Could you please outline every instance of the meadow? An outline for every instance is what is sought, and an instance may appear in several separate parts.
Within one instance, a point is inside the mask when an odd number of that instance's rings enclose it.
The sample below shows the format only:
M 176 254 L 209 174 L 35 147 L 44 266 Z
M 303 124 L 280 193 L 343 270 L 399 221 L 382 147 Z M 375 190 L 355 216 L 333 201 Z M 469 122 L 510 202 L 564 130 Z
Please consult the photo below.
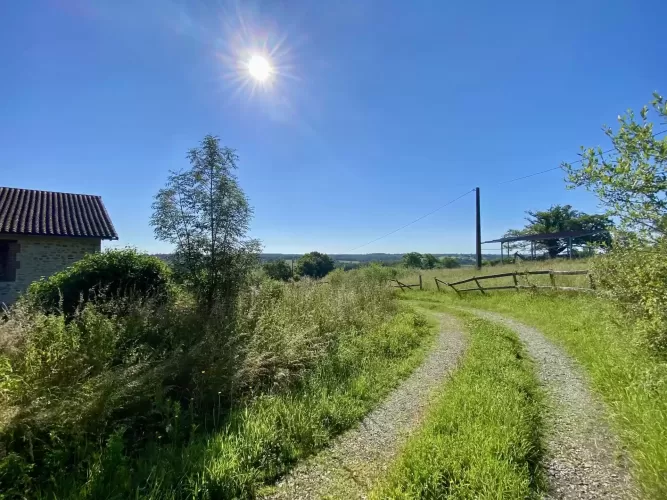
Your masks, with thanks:
M 398 303 L 392 291 L 386 287 L 382 269 L 374 267 L 351 273 L 333 272 L 326 287 L 308 279 L 292 284 L 260 279 L 240 295 L 235 314 L 203 316 L 184 290 L 173 291 L 169 302 L 157 304 L 134 297 L 87 303 L 70 317 L 63 312 L 49 313 L 26 302 L 10 310 L 0 325 L 0 489 L 3 498 L 250 498 L 290 468 L 293 463 L 321 449 L 335 436 L 356 423 L 420 362 L 433 336 L 433 326 L 425 317 Z

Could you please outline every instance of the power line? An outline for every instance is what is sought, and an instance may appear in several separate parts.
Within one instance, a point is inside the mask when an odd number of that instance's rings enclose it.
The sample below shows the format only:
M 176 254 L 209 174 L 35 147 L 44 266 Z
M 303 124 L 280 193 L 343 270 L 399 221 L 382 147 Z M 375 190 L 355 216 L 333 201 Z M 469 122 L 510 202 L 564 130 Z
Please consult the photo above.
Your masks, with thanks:
M 411 225 L 435 213 L 459 200 L 475 190 L 474 188 L 430 212 L 412 221 L 407 224 L 362 245 L 349 251 L 352 252 L 369 245 L 384 238 L 402 230 Z M 497 185 L 502 185 L 533 177 L 539 175 L 563 168 L 559 166 L 541 171 L 529 174 L 519 177 L 498 183 Z M 615 147 L 597 154 L 599 156 L 615 151 Z M 667 133 L 667 129 L 653 134 L 654 138 L 660 135 Z M 567 163 L 571 165 L 583 162 L 583 157 L 581 159 Z
M 505 181 L 498 183 L 498 185 L 501 185 L 514 182 L 535 176 L 550 172 L 556 170 L 561 169 L 563 166 L 558 166 L 552 168 L 530 174 L 513 179 Z M 615 148 L 612 148 L 603 152 L 594 154 L 597 156 L 601 156 L 609 153 L 615 151 Z M 663 134 L 667 133 L 667 129 L 656 133 L 652 137 L 656 137 Z M 583 158 L 572 162 L 565 162 L 572 165 L 583 162 Z
M 423 215 L 416 219 L 394 230 L 375 239 L 353 249 L 349 251 L 350 253 L 369 245 L 384 238 L 404 229 L 409 226 L 427 217 L 452 204 L 474 191 L 474 188 L 453 199 L 428 213 Z

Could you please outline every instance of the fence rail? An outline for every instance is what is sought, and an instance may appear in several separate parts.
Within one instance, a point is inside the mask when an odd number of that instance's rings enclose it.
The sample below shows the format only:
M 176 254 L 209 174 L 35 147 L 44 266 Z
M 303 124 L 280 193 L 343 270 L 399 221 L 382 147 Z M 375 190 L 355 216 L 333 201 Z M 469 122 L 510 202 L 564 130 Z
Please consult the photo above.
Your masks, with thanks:
M 401 288 L 402 291 L 405 291 L 405 288 L 410 289 L 414 287 L 419 287 L 420 290 L 423 290 L 423 286 L 422 277 L 420 273 L 419 278 L 419 283 L 415 284 L 405 284 L 396 279 L 391 279 L 388 281 L 392 282 L 396 282 L 396 285 L 389 285 L 396 288 Z
M 501 273 L 493 275 L 478 276 L 451 283 L 446 282 L 437 278 L 434 278 L 437 289 L 440 290 L 440 284 L 451 287 L 457 294 L 468 292 L 477 291 L 483 294 L 490 290 L 496 290 L 513 289 L 517 290 L 524 289 L 545 289 L 575 291 L 594 292 L 596 289 L 594 281 L 589 270 L 573 270 L 569 271 L 545 270 L 539 270 L 537 271 L 532 271 Z M 577 275 L 589 275 L 590 288 L 563 286 L 556 286 L 556 276 L 574 276 Z M 530 275 L 549 275 L 551 283 L 551 285 L 520 285 L 518 281 L 518 276 L 528 276 Z M 497 278 L 503 278 L 512 276 L 514 284 L 510 285 L 483 287 L 480 281 Z M 474 282 L 478 287 L 464 288 L 456 288 L 457 285 L 461 285 Z

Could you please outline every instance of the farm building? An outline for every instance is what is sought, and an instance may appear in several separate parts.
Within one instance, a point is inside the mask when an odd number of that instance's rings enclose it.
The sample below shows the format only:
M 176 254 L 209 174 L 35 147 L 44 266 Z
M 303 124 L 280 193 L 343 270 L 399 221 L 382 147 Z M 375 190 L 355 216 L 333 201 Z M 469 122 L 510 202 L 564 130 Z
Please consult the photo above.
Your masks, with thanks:
M 10 304 L 34 281 L 51 275 L 67 267 L 88 253 L 100 251 L 102 239 L 114 240 L 118 237 L 110 218 L 99 196 L 0 187 L 0 303 Z

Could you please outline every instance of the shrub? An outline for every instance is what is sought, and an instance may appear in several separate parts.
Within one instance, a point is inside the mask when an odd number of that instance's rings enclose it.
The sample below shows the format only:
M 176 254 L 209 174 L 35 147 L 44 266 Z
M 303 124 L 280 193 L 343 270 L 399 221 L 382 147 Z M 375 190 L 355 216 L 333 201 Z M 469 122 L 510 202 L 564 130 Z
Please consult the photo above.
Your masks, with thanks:
M 314 251 L 304 255 L 298 260 L 297 267 L 297 271 L 299 275 L 306 276 L 318 279 L 325 276 L 334 269 L 334 261 L 326 254 Z
M 263 265 L 263 269 L 267 276 L 275 280 L 284 281 L 288 281 L 292 276 L 292 270 L 284 260 L 279 259 L 272 261 L 268 262 Z
M 607 290 L 625 315 L 627 319 L 635 323 L 641 335 L 642 340 L 652 348 L 665 354 L 667 350 L 667 258 L 667 238 L 662 238 L 654 244 L 631 242 L 616 247 L 606 254 L 593 259 L 592 270 L 594 279 L 599 286 Z
M 112 297 L 117 298 L 133 294 L 150 297 L 160 302 L 166 299 L 170 293 L 171 273 L 169 267 L 159 258 L 139 253 L 131 249 L 122 249 L 90 254 L 66 269 L 49 277 L 33 283 L 27 291 L 27 298 L 50 312 L 56 311 L 61 307 L 66 314 L 72 314 L 80 304 L 94 298 L 98 301 Z
M 402 260 L 405 267 L 412 268 L 421 268 L 422 265 L 423 255 L 417 252 L 410 252 L 403 255 Z
M 444 257 L 441 259 L 442 267 L 449 269 L 457 268 L 461 267 L 460 263 L 459 263 L 458 259 L 457 259 L 453 257 Z

